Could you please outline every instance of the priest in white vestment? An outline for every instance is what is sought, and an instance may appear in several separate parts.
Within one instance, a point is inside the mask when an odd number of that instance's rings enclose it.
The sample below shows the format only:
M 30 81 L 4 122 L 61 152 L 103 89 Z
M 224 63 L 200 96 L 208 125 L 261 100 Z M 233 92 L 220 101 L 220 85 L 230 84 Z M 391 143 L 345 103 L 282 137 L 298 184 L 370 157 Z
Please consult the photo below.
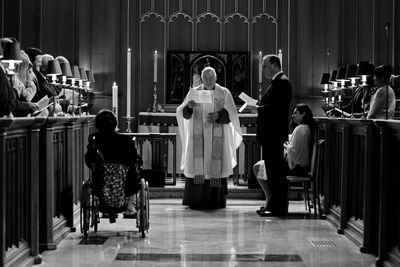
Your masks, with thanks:
M 182 145 L 181 169 L 183 170 L 186 177 L 185 190 L 183 201 L 183 205 L 187 205 L 191 208 L 198 208 L 202 209 L 215 208 L 223 208 L 226 206 L 227 184 L 227 178 L 233 174 L 233 169 L 237 163 L 236 154 L 236 150 L 242 142 L 242 136 L 236 107 L 231 94 L 228 89 L 221 86 L 216 83 L 216 71 L 211 67 L 205 67 L 201 74 L 203 84 L 190 90 L 182 104 L 177 109 L 177 118 Z

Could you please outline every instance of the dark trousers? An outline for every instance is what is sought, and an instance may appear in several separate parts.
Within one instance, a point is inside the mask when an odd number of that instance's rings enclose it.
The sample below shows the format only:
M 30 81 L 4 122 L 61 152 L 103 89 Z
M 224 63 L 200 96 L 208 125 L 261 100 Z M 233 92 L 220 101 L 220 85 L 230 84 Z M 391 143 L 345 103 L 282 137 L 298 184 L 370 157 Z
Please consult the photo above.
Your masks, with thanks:
M 286 171 L 284 156 L 283 142 L 275 141 L 277 142 L 272 142 L 261 144 L 263 152 L 263 159 L 265 163 L 267 178 L 267 183 L 271 193 L 271 197 L 268 206 L 269 210 L 274 213 L 283 215 L 287 213 L 287 196 L 288 192 L 287 188 Z

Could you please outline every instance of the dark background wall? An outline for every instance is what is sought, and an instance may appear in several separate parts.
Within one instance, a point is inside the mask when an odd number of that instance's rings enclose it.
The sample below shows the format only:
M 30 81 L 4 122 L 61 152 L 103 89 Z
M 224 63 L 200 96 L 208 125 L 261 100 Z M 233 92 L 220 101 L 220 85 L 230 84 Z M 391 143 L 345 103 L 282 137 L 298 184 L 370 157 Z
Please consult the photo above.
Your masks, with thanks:
M 174 50 L 250 51 L 252 62 L 251 66 L 252 72 L 251 90 L 254 98 L 258 96 L 257 79 L 257 52 L 276 53 L 278 49 L 282 49 L 284 70 L 292 81 L 294 89 L 295 101 L 307 101 L 317 107 L 321 101 L 320 96 L 321 87 L 319 83 L 322 72 L 364 60 L 372 61 L 377 65 L 386 63 L 387 57 L 385 23 L 390 22 L 389 62 L 400 74 L 400 15 L 400 3 L 396 0 L 241 0 L 38 0 L 0 0 L 0 37 L 12 36 L 20 40 L 22 49 L 34 46 L 54 56 L 63 55 L 72 63 L 94 71 L 96 95 L 95 108 L 111 107 L 111 86 L 115 80 L 119 86 L 119 114 L 126 115 L 126 84 L 127 78 L 126 67 L 127 63 L 126 54 L 128 46 L 132 51 L 132 115 L 136 116 L 138 112 L 146 110 L 153 98 L 153 50 L 159 51 L 158 72 L 158 101 L 163 105 L 165 97 L 166 51 Z M 329 48 L 332 52 L 329 58 L 326 52 Z

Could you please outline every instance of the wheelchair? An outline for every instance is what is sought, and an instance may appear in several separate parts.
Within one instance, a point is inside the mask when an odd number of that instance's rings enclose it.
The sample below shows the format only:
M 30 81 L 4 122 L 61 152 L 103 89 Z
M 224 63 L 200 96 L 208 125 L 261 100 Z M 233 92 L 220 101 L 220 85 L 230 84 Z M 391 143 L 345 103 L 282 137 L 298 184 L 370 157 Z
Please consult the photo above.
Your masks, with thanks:
M 98 229 L 98 225 L 100 222 L 100 212 L 104 212 L 103 208 L 100 204 L 99 198 L 93 193 L 93 189 L 91 185 L 91 181 L 90 179 L 83 182 L 80 198 L 81 203 L 80 210 L 80 224 L 81 232 L 84 236 L 84 238 L 87 238 L 91 227 L 94 231 L 96 233 Z M 137 212 L 136 222 L 136 226 L 141 234 L 142 237 L 144 238 L 149 229 L 149 188 L 148 184 L 143 177 L 140 181 L 140 188 L 136 196 L 136 203 L 135 208 Z M 112 212 L 116 214 L 123 212 L 124 210 L 117 209 Z M 109 207 L 107 211 L 110 211 Z

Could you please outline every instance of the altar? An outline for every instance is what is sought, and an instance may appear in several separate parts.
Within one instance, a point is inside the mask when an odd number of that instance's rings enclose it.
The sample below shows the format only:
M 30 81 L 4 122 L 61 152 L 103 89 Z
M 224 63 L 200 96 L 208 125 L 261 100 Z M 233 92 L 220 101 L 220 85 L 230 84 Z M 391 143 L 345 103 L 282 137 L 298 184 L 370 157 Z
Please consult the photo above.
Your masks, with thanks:
M 174 168 L 178 175 L 182 174 L 180 168 L 182 144 L 180 138 L 176 117 L 176 113 L 171 112 L 165 113 L 144 112 L 140 112 L 138 120 L 138 133 L 176 133 L 176 143 L 168 142 L 168 155 L 159 155 L 159 157 L 165 158 L 166 172 L 169 175 L 174 173 Z M 257 114 L 244 113 L 246 114 L 238 114 L 241 128 L 243 134 L 256 134 L 256 122 Z M 144 162 L 143 169 L 150 169 L 154 168 L 152 150 L 150 144 L 147 143 L 142 145 L 142 157 Z M 238 151 L 238 162 L 243 164 L 238 164 L 237 171 L 239 175 L 245 173 L 245 168 L 244 164 L 245 160 L 245 145 L 242 143 Z M 176 167 L 173 166 L 174 153 L 176 156 Z

